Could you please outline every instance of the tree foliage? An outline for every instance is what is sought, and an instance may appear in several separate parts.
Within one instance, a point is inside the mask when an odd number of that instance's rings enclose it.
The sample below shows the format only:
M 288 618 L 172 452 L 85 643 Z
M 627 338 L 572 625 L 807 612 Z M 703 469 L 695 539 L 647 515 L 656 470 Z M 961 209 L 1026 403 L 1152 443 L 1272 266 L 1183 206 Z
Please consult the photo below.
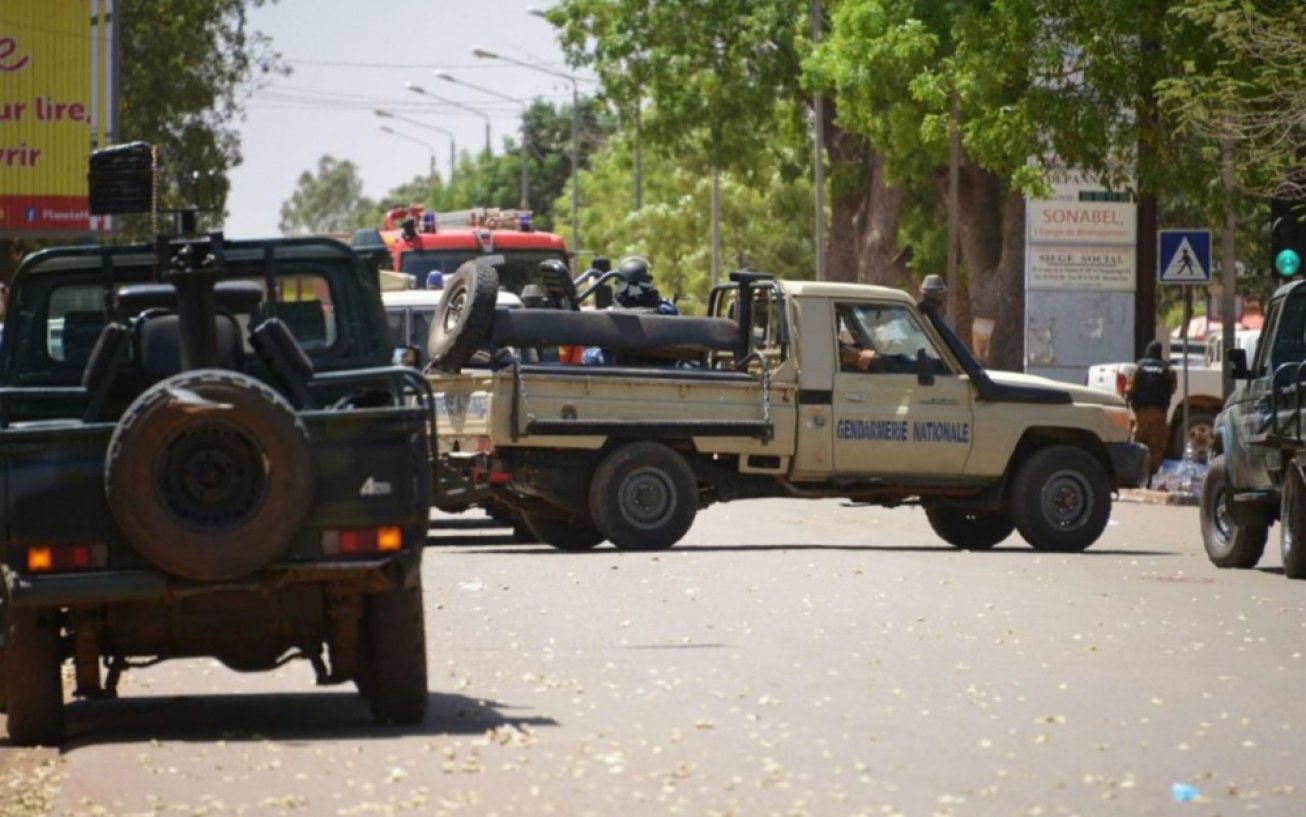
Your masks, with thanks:
M 377 205 L 362 194 L 363 184 L 352 161 L 336 159 L 328 155 L 320 158 L 316 173 L 302 172 L 298 179 L 296 189 L 289 200 L 283 203 L 280 212 L 279 229 L 285 234 L 301 234 L 346 233 L 358 228 L 376 227 Z
M 178 207 L 202 204 L 223 212 L 229 187 L 227 173 L 241 162 L 239 135 L 234 126 L 243 114 L 245 98 L 266 78 L 289 72 L 265 35 L 249 29 L 248 10 L 277 0 L 119 0 L 115 16 L 121 50 L 121 89 L 118 138 L 122 141 L 144 141 L 157 146 L 161 163 L 160 186 L 162 207 Z M 126 219 L 122 237 L 136 240 L 147 235 L 148 223 L 142 216 Z M 197 190 L 192 178 L 195 173 L 208 181 Z

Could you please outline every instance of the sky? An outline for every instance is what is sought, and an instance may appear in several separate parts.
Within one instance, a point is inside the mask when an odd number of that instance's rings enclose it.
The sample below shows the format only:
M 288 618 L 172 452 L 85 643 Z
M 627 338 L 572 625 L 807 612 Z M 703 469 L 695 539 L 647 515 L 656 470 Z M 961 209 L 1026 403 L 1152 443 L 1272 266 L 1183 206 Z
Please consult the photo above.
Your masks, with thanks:
M 487 116 L 494 153 L 503 152 L 502 138 L 517 133 L 522 104 L 538 97 L 557 103 L 570 103 L 571 82 L 506 62 L 474 57 L 472 49 L 481 48 L 515 60 L 567 72 L 552 25 L 528 11 L 549 6 L 548 0 L 444 0 L 373 2 L 358 0 L 283 0 L 250 12 L 250 27 L 272 38 L 272 46 L 294 71 L 247 96 L 245 121 L 237 122 L 244 162 L 232 171 L 225 233 L 235 238 L 276 236 L 281 205 L 292 196 L 299 175 L 314 171 L 324 154 L 356 164 L 367 196 L 378 199 L 391 189 L 427 173 L 433 156 L 440 176 L 448 177 L 450 133 L 459 153 L 484 149 Z M 506 99 L 434 76 L 438 70 L 511 99 Z M 432 94 L 468 107 L 457 107 L 408 90 L 405 83 L 412 83 Z M 594 93 L 595 83 L 582 80 L 580 93 Z M 379 108 L 397 116 L 383 119 L 374 112 Z M 381 131 L 384 124 L 401 136 Z

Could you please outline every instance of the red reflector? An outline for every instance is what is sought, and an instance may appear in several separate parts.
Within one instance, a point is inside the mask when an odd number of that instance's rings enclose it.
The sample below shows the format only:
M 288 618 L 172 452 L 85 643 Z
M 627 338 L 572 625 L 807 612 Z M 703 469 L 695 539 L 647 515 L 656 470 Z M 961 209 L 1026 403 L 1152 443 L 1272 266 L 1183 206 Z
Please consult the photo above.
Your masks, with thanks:
M 371 528 L 362 528 L 358 529 L 343 529 L 331 532 L 336 543 L 336 553 L 343 554 L 354 554 L 374 552 L 378 549 L 378 536 L 377 529 Z M 331 552 L 327 544 L 329 538 L 324 534 L 324 551 Z
M 504 471 L 491 471 L 488 477 L 488 482 L 492 485 L 503 485 L 509 483 L 511 480 L 511 473 Z

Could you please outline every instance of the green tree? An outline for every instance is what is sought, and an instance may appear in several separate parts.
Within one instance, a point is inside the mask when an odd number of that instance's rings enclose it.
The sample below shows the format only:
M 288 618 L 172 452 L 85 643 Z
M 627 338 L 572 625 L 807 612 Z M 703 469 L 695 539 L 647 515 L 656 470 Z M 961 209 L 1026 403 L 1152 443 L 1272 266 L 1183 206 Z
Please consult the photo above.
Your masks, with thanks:
M 157 146 L 160 159 L 160 201 L 165 209 L 203 204 L 223 213 L 229 188 L 228 172 L 241 163 L 239 136 L 233 125 L 243 116 L 245 100 L 252 91 L 276 75 L 289 73 L 266 36 L 250 29 L 247 12 L 276 0 L 120 0 L 116 8 L 122 68 L 118 139 L 125 141 L 144 141 Z M 126 219 L 122 238 L 137 239 L 148 236 L 149 222 L 143 216 Z M 198 191 L 191 180 L 197 173 L 208 180 Z
M 326 154 L 319 159 L 316 175 L 305 171 L 298 177 L 296 189 L 289 200 L 283 203 L 280 212 L 279 229 L 285 234 L 345 233 L 360 228 L 377 226 L 378 206 L 362 194 L 362 183 L 358 176 L 356 166 L 349 160 L 338 160 Z
M 702 311 L 711 282 L 711 246 L 707 216 L 711 191 L 705 160 L 683 162 L 658 152 L 644 158 L 644 208 L 634 212 L 630 206 L 634 184 L 632 139 L 619 135 L 593 158 L 593 167 L 581 176 L 581 189 L 588 206 L 581 211 L 582 232 L 588 245 L 615 261 L 634 253 L 649 258 L 658 287 L 665 297 L 685 296 L 680 308 L 690 312 Z M 809 179 L 789 180 L 773 168 L 754 168 L 747 181 L 728 173 L 722 175 L 722 249 L 726 270 L 746 268 L 770 272 L 788 278 L 813 278 L 813 247 L 811 230 L 805 218 L 794 219 L 794 213 L 808 213 L 813 191 Z M 564 195 L 554 206 L 562 209 L 569 200 Z

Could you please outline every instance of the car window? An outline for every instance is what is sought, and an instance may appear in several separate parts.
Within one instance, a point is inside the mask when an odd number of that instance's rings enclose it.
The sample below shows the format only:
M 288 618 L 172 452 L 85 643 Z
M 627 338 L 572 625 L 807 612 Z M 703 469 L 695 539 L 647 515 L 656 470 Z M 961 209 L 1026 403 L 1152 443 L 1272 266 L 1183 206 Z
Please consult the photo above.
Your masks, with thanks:
M 952 374 L 934 343 L 909 309 L 902 304 L 846 303 L 835 304 L 837 341 L 842 347 L 850 344 L 857 349 L 869 349 L 875 353 L 875 364 L 865 371 L 875 373 L 915 374 L 918 370 L 917 356 L 924 353 L 926 373 L 938 375 Z M 840 368 L 852 371 L 860 371 L 856 365 L 844 364 Z

